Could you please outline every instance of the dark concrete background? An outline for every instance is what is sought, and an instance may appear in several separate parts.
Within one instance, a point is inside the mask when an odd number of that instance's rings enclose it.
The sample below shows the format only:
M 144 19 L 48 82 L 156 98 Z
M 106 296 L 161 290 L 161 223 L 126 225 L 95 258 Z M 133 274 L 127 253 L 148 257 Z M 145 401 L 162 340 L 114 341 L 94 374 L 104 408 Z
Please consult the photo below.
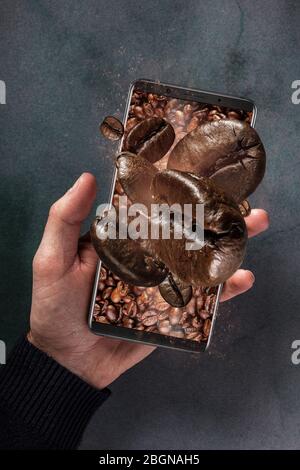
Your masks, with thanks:
M 251 292 L 221 307 L 211 352 L 200 356 L 164 350 L 159 350 L 112 385 L 113 395 L 95 415 L 84 436 L 82 448 L 166 449 L 244 448 L 298 448 L 300 435 L 300 368 L 291 364 L 291 342 L 300 337 L 299 292 L 300 288 L 298 228 L 300 224 L 299 211 L 299 145 L 300 107 L 291 103 L 291 82 L 300 78 L 300 2 L 296 1 L 171 0 L 143 1 L 0 0 L 0 77 L 7 85 L 7 104 L 0 107 L 1 163 L 0 207 L 1 229 L 1 337 L 10 347 L 26 326 L 30 307 L 31 259 L 37 247 L 50 204 L 61 195 L 84 170 L 95 172 L 101 187 L 99 199 L 106 199 L 112 172 L 112 164 L 108 150 L 98 134 L 97 125 L 105 114 L 122 114 L 129 84 L 133 79 L 142 77 L 249 97 L 258 105 L 257 127 L 268 151 L 268 169 L 263 183 L 251 199 L 252 205 L 266 208 L 270 212 L 272 224 L 269 232 L 250 242 L 245 266 L 255 271 L 256 283 Z

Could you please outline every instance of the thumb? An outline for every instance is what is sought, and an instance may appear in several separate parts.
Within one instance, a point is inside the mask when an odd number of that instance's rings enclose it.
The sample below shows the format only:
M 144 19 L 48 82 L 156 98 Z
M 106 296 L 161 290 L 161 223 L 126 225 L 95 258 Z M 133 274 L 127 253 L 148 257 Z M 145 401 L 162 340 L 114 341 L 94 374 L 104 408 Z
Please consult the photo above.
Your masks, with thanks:
M 80 226 L 83 221 L 89 214 L 96 196 L 96 179 L 91 173 L 83 173 L 68 192 L 53 204 L 50 210 L 49 215 L 41 243 L 37 253 L 37 257 L 46 261 L 58 275 L 64 272 L 72 266 L 77 255 L 78 247 L 78 241 L 80 233 Z

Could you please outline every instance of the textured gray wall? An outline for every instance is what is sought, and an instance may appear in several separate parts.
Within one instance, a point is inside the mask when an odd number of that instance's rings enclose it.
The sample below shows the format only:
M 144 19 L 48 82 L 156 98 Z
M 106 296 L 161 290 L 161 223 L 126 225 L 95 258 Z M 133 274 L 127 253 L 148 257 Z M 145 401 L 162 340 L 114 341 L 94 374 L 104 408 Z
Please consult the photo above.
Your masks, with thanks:
M 1 153 L 0 217 L 1 221 L 1 337 L 11 346 L 26 325 L 30 307 L 31 259 L 37 247 L 50 204 L 85 170 L 95 172 L 101 187 L 99 199 L 106 199 L 112 172 L 112 163 L 97 130 L 97 124 L 106 113 L 122 113 L 130 81 L 138 77 L 151 78 L 178 84 L 250 97 L 258 106 L 257 126 L 268 152 L 267 177 L 250 202 L 270 211 L 272 224 L 267 233 L 250 242 L 245 266 L 255 270 L 256 284 L 252 291 L 221 308 L 211 353 L 195 357 L 187 353 L 159 350 L 111 386 L 113 395 L 96 414 L 85 433 L 81 448 L 166 448 L 170 449 L 183 448 L 297 448 L 299 444 L 300 416 L 300 367 L 290 364 L 291 342 L 300 336 L 299 292 L 300 288 L 298 228 L 300 224 L 299 211 L 299 146 L 300 106 L 291 104 L 291 81 L 300 78 L 300 5 L 300 1 L 166 0 L 157 1 L 51 0 L 0 0 L 0 78 L 7 84 L 7 104 L 0 107 Z

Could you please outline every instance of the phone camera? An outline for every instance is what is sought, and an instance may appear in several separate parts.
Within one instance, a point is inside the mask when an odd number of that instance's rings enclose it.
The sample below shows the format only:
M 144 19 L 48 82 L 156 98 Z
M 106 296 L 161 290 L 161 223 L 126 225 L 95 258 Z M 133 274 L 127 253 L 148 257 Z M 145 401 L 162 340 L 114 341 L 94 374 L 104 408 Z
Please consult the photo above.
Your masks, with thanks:
M 169 95 L 171 92 L 170 88 L 167 88 L 166 91 Z
M 218 98 L 218 102 L 220 103 L 221 102 L 221 98 Z

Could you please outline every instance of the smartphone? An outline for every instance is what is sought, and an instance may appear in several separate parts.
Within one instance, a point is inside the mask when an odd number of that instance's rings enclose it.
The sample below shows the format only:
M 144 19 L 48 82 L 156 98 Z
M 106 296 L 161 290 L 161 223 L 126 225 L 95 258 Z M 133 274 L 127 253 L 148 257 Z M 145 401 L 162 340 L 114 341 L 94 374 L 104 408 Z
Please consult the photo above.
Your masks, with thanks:
M 89 314 L 89 328 L 96 334 L 121 339 L 194 352 L 205 351 L 209 346 L 212 337 L 222 286 L 193 288 L 193 296 L 187 306 L 180 308 L 171 307 L 160 295 L 158 287 L 145 288 L 125 284 L 99 261 L 96 273 Z M 257 111 L 253 102 L 247 99 L 199 90 L 185 88 L 153 81 L 141 79 L 134 82 L 130 87 L 123 123 L 125 132 L 118 151 L 122 151 L 124 139 L 129 131 L 142 120 L 152 116 L 161 117 L 172 124 L 176 135 L 174 145 L 188 133 L 205 121 L 218 120 L 226 118 L 244 120 L 253 126 L 255 121 Z M 110 203 L 116 205 L 122 190 L 115 171 L 111 190 Z M 169 152 L 155 164 L 160 169 L 166 168 Z M 120 296 L 120 284 L 122 287 Z

